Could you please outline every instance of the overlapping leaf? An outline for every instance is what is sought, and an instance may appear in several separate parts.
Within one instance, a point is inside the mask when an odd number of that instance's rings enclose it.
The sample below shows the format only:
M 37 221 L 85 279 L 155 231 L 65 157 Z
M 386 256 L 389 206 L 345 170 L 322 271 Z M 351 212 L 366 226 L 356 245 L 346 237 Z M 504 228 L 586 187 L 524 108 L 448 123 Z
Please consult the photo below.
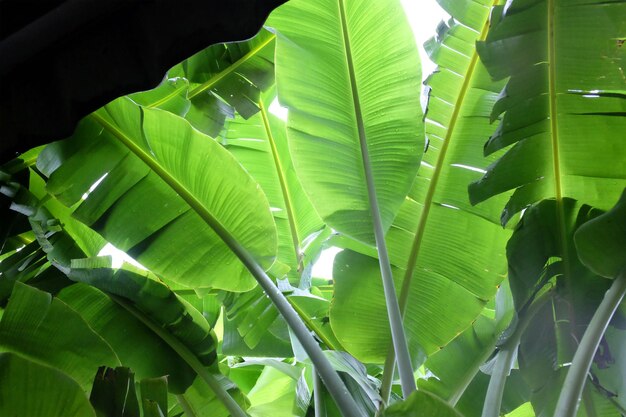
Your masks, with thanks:
M 259 184 L 267 197 L 276 223 L 278 235 L 278 253 L 277 260 L 289 268 L 289 278 L 294 285 L 298 285 L 301 273 L 305 267 L 317 254 L 304 253 L 311 234 L 320 230 L 324 226 L 303 190 L 294 170 L 288 148 L 284 122 L 268 112 L 266 101 L 260 101 L 261 108 L 260 112 L 246 120 L 239 116 L 228 122 L 226 132 L 221 139 L 223 145 L 252 176 Z
M 509 260 L 509 278 L 516 310 L 520 316 L 528 314 L 529 306 L 547 284 L 555 285 L 556 296 L 551 296 L 548 303 L 539 309 L 535 316 L 529 315 L 529 324 L 521 339 L 518 357 L 521 373 L 531 389 L 531 401 L 537 416 L 553 416 L 560 389 L 554 387 L 561 387 L 568 367 L 585 330 L 611 282 L 596 275 L 584 267 L 578 259 L 573 239 L 577 230 L 581 230 L 585 224 L 598 223 L 600 211 L 570 199 L 564 199 L 562 203 L 565 234 L 560 232 L 556 200 L 545 200 L 528 208 L 507 245 L 507 256 Z M 611 405 L 610 397 L 587 383 L 586 407 L 595 408 L 597 415 L 618 416 L 618 409 Z M 621 349 L 615 338 L 611 344 L 604 342 L 602 350 L 596 356 L 597 367 L 612 368 L 611 352 Z M 624 320 L 619 311 L 614 322 L 615 327 Z M 570 256 L 562 258 L 562 247 L 565 247 Z M 563 236 L 566 240 L 561 242 Z
M 364 166 L 370 163 L 384 227 L 388 229 L 413 181 L 422 154 L 423 130 L 419 100 L 419 61 L 410 28 L 398 1 L 326 0 L 317 2 L 293 1 L 283 6 L 270 17 L 268 25 L 277 30 L 276 69 L 279 102 L 289 108 L 288 131 L 289 145 L 295 169 L 312 203 L 322 218 L 333 228 L 371 245 L 374 239 Z
M 195 288 L 210 287 L 239 291 L 251 289 L 256 283 L 231 250 L 215 232 L 215 228 L 221 228 L 248 251 L 267 269 L 272 263 L 276 252 L 276 231 L 266 198 L 253 180 L 219 144 L 195 130 L 184 120 L 165 111 L 141 108 L 126 97 L 108 105 L 82 122 L 71 139 L 51 145 L 42 152 L 37 165 L 49 178 L 46 190 L 67 205 L 74 205 L 97 180 L 102 181 L 75 210 L 74 216 L 92 227 L 118 248 L 125 251 L 156 273 L 182 286 Z
M 626 128 L 626 92 L 624 85 L 623 61 L 626 51 L 622 46 L 624 37 L 623 17 L 626 12 L 626 4 L 622 1 L 516 0 L 494 10 L 494 24 L 485 42 L 479 43 L 479 52 L 489 71 L 497 79 L 510 78 L 493 110 L 493 117 L 504 114 L 496 132 L 485 145 L 485 153 L 489 154 L 512 145 L 505 155 L 490 167 L 484 177 L 470 186 L 472 202 L 477 203 L 508 190 L 516 189 L 502 215 L 503 223 L 523 208 L 542 199 L 570 197 L 600 209 L 608 209 L 626 185 L 626 164 L 622 161 L 626 151 L 626 142 L 621 137 Z
M 274 34 L 262 29 L 255 37 L 247 41 L 214 45 L 196 54 L 169 70 L 165 80 L 156 89 L 131 95 L 132 99 L 145 106 L 164 109 L 187 119 L 195 128 L 212 137 L 216 137 L 222 130 L 226 119 L 234 116 L 235 111 L 247 118 L 259 111 L 258 103 L 261 93 L 273 84 L 273 60 L 275 40 Z
M 60 292 L 54 302 L 61 300 L 76 311 L 78 316 L 110 346 L 121 363 L 134 369 L 141 378 L 170 375 L 172 392 L 183 392 L 193 381 L 195 373 L 183 359 L 161 338 L 147 327 L 147 320 L 167 329 L 163 331 L 171 334 L 191 349 L 205 366 L 214 365 L 216 357 L 216 346 L 212 330 L 200 313 L 177 296 L 147 271 L 117 270 L 110 269 L 110 258 L 75 259 L 85 257 L 86 252 L 80 249 L 77 242 L 89 242 L 95 233 L 69 217 L 67 208 L 54 200 L 45 199 L 45 204 L 32 193 L 41 192 L 41 180 L 34 174 L 31 178 L 31 188 L 19 187 L 12 206 L 20 210 L 20 215 L 28 219 L 37 240 L 32 243 L 40 249 L 46 262 L 41 273 L 28 282 L 47 289 L 52 288 L 56 292 Z M 121 297 L 141 312 L 139 319 L 99 290 L 85 285 L 75 285 L 67 278 L 60 280 L 57 275 L 64 277 L 66 273 L 75 281 L 83 281 L 112 295 Z M 32 344 L 35 349 L 51 348 L 39 339 L 33 339 Z M 53 346 L 51 355 L 62 355 L 62 349 Z M 128 332 L 133 333 L 134 345 L 128 345 Z M 63 221 L 53 216 L 48 208 L 60 214 Z M 45 338 L 47 334 L 37 331 L 35 336 Z
M 68 417 L 95 417 L 96 415 L 87 398 L 84 391 L 75 380 L 58 370 L 27 359 L 19 355 L 5 352 L 0 354 L 0 403 L 0 415 L 7 416 L 18 415 L 44 417 L 56 417 L 62 415 Z
M 439 69 L 426 81 L 431 88 L 426 120 L 426 130 L 429 146 L 408 198 L 404 202 L 386 237 L 398 287 L 407 286 L 401 290 L 407 306 L 405 325 L 414 354 L 435 352 L 467 327 L 480 312 L 486 300 L 492 298 L 506 270 L 503 248 L 509 233 L 501 228 L 497 221 L 501 201 L 493 201 L 476 208 L 470 205 L 466 188 L 471 181 L 477 179 L 489 162 L 482 157 L 480 150 L 481 143 L 494 129 L 489 123 L 490 111 L 501 85 L 490 80 L 475 51 L 475 41 L 486 36 L 491 2 L 442 2 L 442 6 L 459 22 L 442 23 L 438 37 L 427 43 L 427 48 Z M 385 356 L 389 341 L 384 335 L 388 334 L 385 316 L 380 308 L 383 299 L 375 264 L 366 258 L 353 256 L 338 260 L 337 292 L 331 313 L 331 322 L 342 344 L 360 359 L 381 361 Z M 337 240 L 336 244 L 376 257 L 375 251 L 345 240 Z M 354 269 L 361 272 L 362 276 L 355 276 Z M 356 316 L 369 318 L 355 320 Z M 363 265 L 370 265 L 366 272 Z
M 121 364 L 118 357 L 104 339 L 94 332 L 78 313 L 66 304 L 44 292 L 20 283 L 16 283 L 9 302 L 0 322 L 0 352 L 12 352 L 29 359 L 61 370 L 75 380 L 84 391 L 90 385 L 93 377 L 99 366 L 105 365 L 113 367 Z

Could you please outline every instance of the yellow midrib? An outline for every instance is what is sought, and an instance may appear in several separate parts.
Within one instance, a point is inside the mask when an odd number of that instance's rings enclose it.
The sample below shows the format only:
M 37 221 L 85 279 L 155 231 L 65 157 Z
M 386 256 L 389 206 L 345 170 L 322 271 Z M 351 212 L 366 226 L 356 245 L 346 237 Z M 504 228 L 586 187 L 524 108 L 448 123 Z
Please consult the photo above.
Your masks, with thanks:
M 435 193 L 450 143 L 460 112 L 471 82 L 475 70 L 478 62 L 478 54 L 475 47 L 458 97 L 455 103 L 454 108 L 444 140 L 438 156 L 435 168 L 429 184 L 428 190 L 423 203 L 423 210 L 421 214 L 407 263 L 400 296 L 400 307 L 403 313 L 407 303 L 410 286 L 418 258 L 425 229 L 434 197 Z M 489 28 L 489 19 L 487 19 L 484 24 L 477 41 L 482 41 L 486 38 Z M 499 0 L 495 0 L 492 4 L 492 7 L 498 5 Z
M 194 97 L 211 88 L 217 84 L 220 81 L 232 73 L 244 63 L 254 56 L 275 40 L 276 36 L 273 32 L 267 39 L 246 53 L 246 54 L 229 66 L 223 71 L 219 72 L 203 83 L 189 91 L 187 98 L 190 100 Z M 151 108 L 159 106 L 178 95 L 178 88 L 175 91 L 149 105 L 145 106 Z
M 548 0 L 547 20 L 548 56 L 548 81 L 549 103 L 550 132 L 552 151 L 556 206 L 556 213 L 559 230 L 559 238 L 562 254 L 564 269 L 564 274 L 566 278 L 570 277 L 569 255 L 567 245 L 567 235 L 562 191 L 560 157 L 560 148 L 558 126 L 557 95 L 556 90 L 556 44 L 554 24 L 555 0 Z
M 298 266 L 298 273 L 302 272 L 302 257 L 300 251 L 300 240 L 295 220 L 295 216 L 283 167 L 279 157 L 279 153 L 274 138 L 265 106 L 262 100 L 259 100 L 259 106 L 264 126 L 269 143 L 279 182 L 284 202 L 291 233 L 294 250 Z

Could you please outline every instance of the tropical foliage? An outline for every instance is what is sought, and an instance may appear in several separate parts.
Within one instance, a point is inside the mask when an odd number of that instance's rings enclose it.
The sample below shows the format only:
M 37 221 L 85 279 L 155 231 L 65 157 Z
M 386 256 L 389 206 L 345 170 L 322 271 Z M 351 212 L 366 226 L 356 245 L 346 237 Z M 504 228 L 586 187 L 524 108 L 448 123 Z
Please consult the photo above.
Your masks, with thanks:
M 428 102 L 422 109 L 420 61 L 412 33 L 398 0 L 293 0 L 273 12 L 257 37 L 244 42 L 212 46 L 172 68 L 157 88 L 116 99 L 82 120 L 71 137 L 25 153 L 0 167 L 0 415 L 38 416 L 349 416 L 618 417 L 626 408 L 626 163 L 625 1 L 515 0 L 438 0 L 451 17 L 424 46 L 438 69 L 424 81 Z M 332 277 L 316 277 L 312 270 L 322 251 L 336 249 Z M 135 260 L 120 266 L 102 252 L 112 244 Z M 287 108 L 286 121 L 269 110 L 278 103 Z

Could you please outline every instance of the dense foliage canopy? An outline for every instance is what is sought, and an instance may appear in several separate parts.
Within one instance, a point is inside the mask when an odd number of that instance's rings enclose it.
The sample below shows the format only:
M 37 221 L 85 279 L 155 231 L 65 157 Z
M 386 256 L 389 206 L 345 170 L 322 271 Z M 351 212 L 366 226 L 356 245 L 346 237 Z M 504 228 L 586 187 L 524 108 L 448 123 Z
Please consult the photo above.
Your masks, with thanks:
M 248 41 L 211 46 L 171 69 L 157 88 L 118 98 L 82 120 L 71 137 L 28 152 L 0 167 L 0 415 L 30 417 L 321 416 L 618 417 L 626 412 L 626 146 L 626 80 L 625 75 L 626 1 L 585 0 L 437 0 L 452 17 L 425 46 L 437 69 L 424 83 L 428 100 L 422 108 L 420 58 L 399 0 L 292 0 L 272 13 L 261 32 Z M 313 265 L 326 248 L 338 248 L 331 279 L 312 275 Z M 140 263 L 117 266 L 101 251 L 112 244 Z M 285 121 L 268 110 L 278 103 L 289 110 Z

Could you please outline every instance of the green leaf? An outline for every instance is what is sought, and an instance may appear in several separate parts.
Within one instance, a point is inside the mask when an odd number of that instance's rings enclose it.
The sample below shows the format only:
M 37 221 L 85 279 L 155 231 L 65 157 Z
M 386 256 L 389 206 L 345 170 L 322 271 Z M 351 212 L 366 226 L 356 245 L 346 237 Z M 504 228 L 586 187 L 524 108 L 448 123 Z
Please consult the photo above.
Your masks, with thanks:
M 335 281 L 334 299 L 330 309 L 330 322 L 336 336 L 345 349 L 358 359 L 367 363 L 383 363 L 390 343 L 390 336 L 382 285 L 377 260 L 351 251 L 345 250 L 335 257 L 333 276 Z M 404 322 L 411 353 L 420 363 L 425 359 L 423 355 L 432 353 L 444 346 L 465 328 L 484 306 L 484 301 L 479 300 L 464 288 L 434 272 L 423 271 L 409 296 Z M 403 271 L 394 269 L 394 279 L 399 289 Z
M 440 25 L 438 36 L 427 43 L 426 47 L 439 69 L 426 82 L 431 89 L 426 119 L 426 134 L 429 140 L 429 146 L 410 192 L 387 234 L 391 263 L 396 266 L 396 282 L 402 286 L 400 299 L 412 311 L 406 314 L 405 325 L 409 333 L 420 334 L 413 341 L 413 352 L 422 349 L 428 353 L 436 352 L 467 327 L 481 311 L 487 299 L 492 298 L 506 270 L 503 248 L 510 233 L 499 226 L 499 212 L 504 200 L 497 199 L 473 208 L 468 200 L 466 188 L 471 181 L 477 179 L 491 161 L 482 157 L 480 146 L 484 137 L 492 133 L 495 127 L 489 124 L 490 112 L 502 83 L 493 82 L 478 59 L 474 42 L 486 36 L 491 2 L 462 1 L 441 3 L 459 21 Z M 337 305 L 347 304 L 346 309 L 355 309 L 360 314 L 371 314 L 370 301 L 380 299 L 380 295 L 367 292 L 367 298 L 357 301 L 360 290 L 337 292 Z M 362 345 L 382 353 L 387 350 L 378 327 L 368 329 L 359 326 L 362 332 L 371 332 L 371 339 Z M 376 256 L 374 251 L 345 239 L 334 243 L 371 256 Z M 445 316 L 441 314 L 435 304 L 448 306 Z M 436 329 L 423 323 L 438 323 Z M 360 357 L 357 350 L 350 352 Z M 337 286 L 342 285 L 337 276 Z
M 278 9 L 267 22 L 277 30 L 276 67 L 278 93 L 281 104 L 289 108 L 288 125 L 289 144 L 294 166 L 304 188 L 321 217 L 334 229 L 369 244 L 374 244 L 373 226 L 363 164 L 371 164 L 384 229 L 388 229 L 413 181 L 422 153 L 423 128 L 419 98 L 420 73 L 418 56 L 411 31 L 399 2 L 394 0 L 371 2 L 359 0 L 343 0 L 338 2 L 326 0 L 317 2 L 293 1 Z
M 167 393 L 168 386 L 167 381 L 167 377 L 163 376 L 164 377 L 146 379 L 140 380 L 140 388 L 142 403 L 142 408 L 144 412 L 144 417 L 164 417 L 167 413 L 168 408 Z
M 506 416 L 504 417 L 534 417 L 535 415 L 531 403 L 525 403 L 510 413 L 506 414 Z
M 489 358 L 495 347 L 497 335 L 494 321 L 480 315 L 472 325 L 441 350 L 437 352 L 425 362 L 425 366 L 434 376 L 427 379 L 418 379 L 418 387 L 435 394 L 452 405 L 456 404 L 479 371 L 479 367 Z
M 263 356 L 278 357 L 293 356 L 287 335 L 277 335 L 270 331 L 270 327 L 277 326 L 286 331 L 284 322 L 278 317 L 279 313 L 260 288 L 257 288 L 242 294 L 230 293 L 223 296 L 222 301 L 225 313 L 224 324 L 224 342 L 221 349 L 225 354 L 243 356 Z
M 179 404 L 171 409 L 168 415 L 176 415 L 175 412 L 183 411 L 185 416 L 190 417 L 228 417 L 231 415 L 222 403 L 208 387 L 198 378 L 190 388 L 183 394 L 175 396 Z M 247 409 L 249 405 L 247 398 L 229 381 L 226 378 L 222 377 L 221 383 L 233 398 L 240 404 L 243 409 Z
M 24 358 L 16 353 L 0 353 L 0 405 L 0 415 L 8 417 L 19 416 L 56 417 L 60 416 L 69 417 L 95 417 L 96 415 L 83 390 L 75 380 L 57 369 L 46 366 Z
M 584 264 L 596 274 L 609 278 L 615 278 L 626 266 L 626 189 L 622 194 L 617 204 L 607 212 L 587 222 L 577 230 L 574 239 L 579 259 Z
M 59 299 L 80 313 L 81 317 L 87 322 L 92 329 L 108 342 L 119 358 L 122 364 L 131 368 L 137 375 L 139 379 L 168 375 L 170 388 L 173 393 L 182 393 L 193 381 L 196 374 L 182 358 L 154 333 L 104 293 L 97 289 L 81 283 L 66 288 L 60 292 Z M 129 335 L 132 335 L 132 343 L 129 343 Z
M 166 285 L 150 276 L 148 272 L 123 269 L 102 268 L 97 266 L 97 262 L 109 262 L 108 258 L 94 258 L 90 259 L 73 260 L 69 274 L 71 279 L 89 284 L 104 291 L 127 299 L 159 326 L 164 328 L 189 348 L 205 366 L 213 365 L 216 360 L 216 340 L 211 328 L 202 315 L 197 310 L 182 299 L 177 297 Z
M 191 89 L 187 95 L 196 107 L 196 100 L 200 101 L 204 99 L 204 95 L 212 97 L 218 97 L 224 102 L 236 109 L 238 113 L 247 118 L 258 112 L 258 101 L 260 94 L 272 85 L 274 80 L 274 55 L 275 35 L 262 28 L 258 35 L 247 41 L 222 44 L 212 46 L 194 55 L 168 71 L 168 77 L 183 77 L 189 80 Z M 205 114 L 213 114 L 217 112 L 203 109 Z
M 474 204 L 508 190 L 516 189 L 503 212 L 503 223 L 525 207 L 542 199 L 555 198 L 559 205 L 564 197 L 569 197 L 603 210 L 608 209 L 622 191 L 626 180 L 626 164 L 622 163 L 626 150 L 626 141 L 616 139 L 626 128 L 626 93 L 621 62 L 624 58 L 622 18 L 626 12 L 626 2 L 548 0 L 516 0 L 494 10 L 494 23 L 485 42 L 477 44 L 481 58 L 495 79 L 510 78 L 493 110 L 494 117 L 504 113 L 498 129 L 485 145 L 486 154 L 511 146 L 505 155 L 490 167 L 484 177 L 470 186 L 470 197 Z
M 295 414 L 296 406 L 296 390 L 297 380 L 285 374 L 273 367 L 265 367 L 255 385 L 248 395 L 251 405 L 247 412 L 253 417 L 291 417 L 295 415 L 303 415 L 303 413 Z
M 61 301 L 44 292 L 20 283 L 16 283 L 9 302 L 0 323 L 0 351 L 16 353 L 24 357 L 59 369 L 74 379 L 84 389 L 90 385 L 94 375 L 99 367 L 104 365 L 112 367 L 120 365 L 119 359 L 106 341 L 93 331 L 77 312 Z
M 143 106 L 163 109 L 185 118 L 197 129 L 209 136 L 216 137 L 222 130 L 226 120 L 234 116 L 235 110 L 246 118 L 250 117 L 259 111 L 258 101 L 262 91 L 268 89 L 273 83 L 274 70 L 273 59 L 275 40 L 274 34 L 262 29 L 256 36 L 247 41 L 212 45 L 170 69 L 165 80 L 155 89 L 130 95 L 130 98 Z
M 53 144 L 44 150 L 39 168 L 50 177 L 47 188 L 50 193 L 68 205 L 74 205 L 96 180 L 106 176 L 74 213 L 77 218 L 92 227 L 118 248 L 123 250 L 156 273 L 182 286 L 195 288 L 210 287 L 239 291 L 251 289 L 256 283 L 233 252 L 215 233 L 214 227 L 223 228 L 251 253 L 267 269 L 272 262 L 276 252 L 276 232 L 267 201 L 256 183 L 219 144 L 195 130 L 187 122 L 165 111 L 141 108 L 125 97 L 110 104 L 82 122 L 74 136 L 67 142 Z M 67 158 L 64 152 L 66 148 L 76 152 Z
M 317 254 L 304 253 L 306 241 L 311 234 L 320 230 L 324 226 L 305 193 L 295 173 L 287 144 L 285 123 L 267 111 L 265 100 L 259 100 L 260 112 L 246 120 L 239 116 L 228 122 L 226 132 L 221 139 L 222 143 L 259 184 L 267 197 L 276 223 L 278 235 L 278 250 L 277 261 L 284 263 L 290 268 L 289 275 L 290 281 L 295 285 L 299 284 L 301 273 L 306 266 L 305 261 L 314 258 Z
M 95 410 L 98 417 L 139 417 L 140 413 L 135 388 L 134 374 L 129 368 L 123 367 L 118 367 L 114 369 L 101 366 L 95 376 L 90 396 L 90 401 Z
M 422 390 L 413 393 L 405 401 L 394 404 L 386 409 L 381 416 L 386 417 L 417 417 L 421 416 L 436 417 L 461 417 L 463 416 L 438 397 L 431 393 Z

